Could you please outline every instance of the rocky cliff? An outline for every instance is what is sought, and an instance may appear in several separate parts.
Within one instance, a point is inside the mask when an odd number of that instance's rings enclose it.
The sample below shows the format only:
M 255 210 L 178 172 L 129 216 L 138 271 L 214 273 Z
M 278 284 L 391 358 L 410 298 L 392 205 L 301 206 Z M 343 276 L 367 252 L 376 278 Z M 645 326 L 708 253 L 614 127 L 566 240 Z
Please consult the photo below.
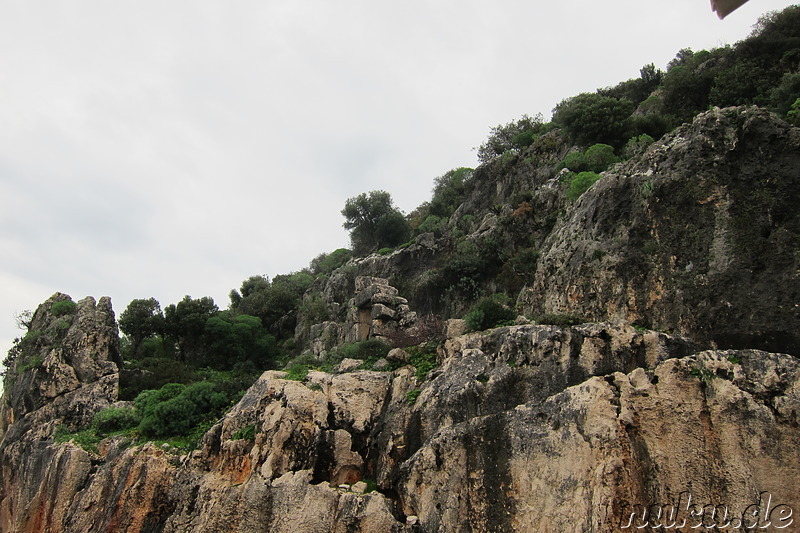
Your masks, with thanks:
M 397 532 L 617 531 L 640 528 L 797 529 L 800 506 L 800 364 L 797 360 L 799 245 L 800 131 L 755 108 L 713 110 L 653 145 L 646 153 L 610 170 L 574 204 L 565 200 L 554 162 L 559 156 L 535 144 L 514 163 L 501 162 L 478 169 L 472 191 L 451 222 L 467 229 L 464 242 L 482 242 L 491 237 L 507 247 L 539 247 L 542 252 L 520 291 L 518 308 L 530 315 L 548 312 L 580 314 L 592 321 L 572 326 L 538 324 L 520 317 L 515 324 L 467 334 L 459 321 L 450 321 L 426 364 L 414 363 L 414 347 L 392 351 L 386 370 L 313 371 L 299 381 L 283 371 L 267 371 L 203 437 L 198 449 L 188 453 L 151 443 L 134 445 L 124 436 L 109 437 L 94 449 L 53 437 L 58 427 L 79 431 L 98 411 L 117 402 L 118 335 L 109 299 L 72 301 L 58 293 L 38 308 L 8 375 L 0 413 L 0 530 L 20 532 L 192 531 Z M 427 312 L 437 309 L 435 283 L 455 249 L 447 237 L 429 234 L 393 254 L 357 259 L 317 283 L 332 319 L 316 325 L 298 321 L 297 342 L 318 359 L 340 343 L 378 337 L 406 347 L 425 335 Z M 475 278 L 484 291 L 505 283 L 498 277 Z M 443 296 L 456 302 L 457 286 Z

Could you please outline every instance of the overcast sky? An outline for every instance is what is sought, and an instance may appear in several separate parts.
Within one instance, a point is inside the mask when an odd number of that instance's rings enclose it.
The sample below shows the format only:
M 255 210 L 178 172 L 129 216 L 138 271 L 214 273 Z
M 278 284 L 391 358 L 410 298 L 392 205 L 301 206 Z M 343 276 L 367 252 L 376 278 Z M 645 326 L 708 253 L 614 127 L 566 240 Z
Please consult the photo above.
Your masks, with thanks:
M 349 245 L 340 211 L 347 198 L 374 189 L 388 190 L 405 213 L 429 198 L 433 179 L 452 168 L 477 165 L 475 150 L 494 125 L 541 112 L 547 120 L 560 99 L 639 76 L 639 68 L 650 62 L 663 69 L 680 48 L 706 49 L 733 43 L 746 37 L 761 13 L 790 6 L 790 0 L 752 0 L 722 22 L 711 12 L 707 0 L 634 0 L 541 2 L 534 0 L 409 0 L 389 3 L 372 0 L 238 0 L 226 1 L 120 0 L 46 1 L 0 0 L 0 349 L 4 355 L 16 335 L 14 314 L 35 307 L 58 290 L 74 298 L 111 296 L 118 315 L 133 298 L 156 297 L 164 307 L 186 296 L 212 296 L 221 308 L 227 307 L 229 291 L 251 275 L 286 273 L 304 268 L 315 255 Z

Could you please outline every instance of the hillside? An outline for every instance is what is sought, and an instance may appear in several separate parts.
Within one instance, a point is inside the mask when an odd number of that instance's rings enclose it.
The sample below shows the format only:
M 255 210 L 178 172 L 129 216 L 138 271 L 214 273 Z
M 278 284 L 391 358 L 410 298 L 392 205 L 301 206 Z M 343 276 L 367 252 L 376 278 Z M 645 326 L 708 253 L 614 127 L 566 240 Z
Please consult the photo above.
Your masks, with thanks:
M 190 298 L 163 307 L 153 299 L 136 300 L 117 316 L 110 300 L 54 295 L 23 320 L 28 330 L 8 355 L 0 417 L 0 531 L 349 531 L 612 531 L 665 524 L 658 508 L 691 525 L 797 527 L 792 511 L 800 509 L 800 429 L 800 144 L 800 60 L 799 7 L 766 18 L 751 38 L 727 49 L 680 53 L 666 73 L 645 67 L 640 79 L 562 101 L 550 122 L 530 116 L 496 128 L 479 151 L 480 167 L 450 171 L 436 180 L 431 201 L 400 217 L 387 193 L 378 190 L 350 200 L 342 212 L 352 232 L 353 248 L 320 255 L 303 271 L 272 278 L 254 275 L 233 291 L 226 310 L 208 298 Z

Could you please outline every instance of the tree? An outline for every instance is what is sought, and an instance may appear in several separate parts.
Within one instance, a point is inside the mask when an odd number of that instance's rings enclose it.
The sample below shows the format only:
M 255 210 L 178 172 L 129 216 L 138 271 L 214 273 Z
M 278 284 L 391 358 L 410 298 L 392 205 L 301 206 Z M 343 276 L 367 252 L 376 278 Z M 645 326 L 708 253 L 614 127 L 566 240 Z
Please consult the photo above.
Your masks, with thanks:
M 410 235 L 410 226 L 402 213 L 394 207 L 391 195 L 387 192 L 378 190 L 367 193 L 363 193 L 346 201 L 344 208 L 341 212 L 346 220 L 343 226 L 351 232 L 350 237 L 354 255 L 363 256 L 384 247 L 393 247 L 403 243 Z
M 627 139 L 628 122 L 633 110 L 633 105 L 629 100 L 610 97 L 595 93 L 585 93 L 566 99 L 559 103 L 554 110 L 553 121 L 561 125 L 574 143 L 585 146 L 600 143 L 604 143 L 616 147 L 622 146 Z
M 131 342 L 131 358 L 137 358 L 143 341 L 164 333 L 164 317 L 159 302 L 153 297 L 146 299 L 133 299 L 119 317 L 119 326 L 121 331 L 128 336 Z
M 343 265 L 352 258 L 352 253 L 349 249 L 341 248 L 329 253 L 322 253 L 312 260 L 309 267 L 313 275 L 324 275 L 329 274 Z
M 244 314 L 233 314 L 227 311 L 221 311 L 207 320 L 204 335 L 205 343 L 208 349 L 205 359 L 206 363 L 216 368 L 230 368 L 237 363 L 241 362 L 250 361 L 258 368 L 266 368 L 276 354 L 276 346 L 275 339 L 262 325 L 261 318 Z
M 466 167 L 461 167 L 449 171 L 434 180 L 434 185 L 432 198 L 429 205 L 429 214 L 442 218 L 448 218 L 458 207 L 463 202 L 466 192 L 466 187 L 473 175 L 473 169 Z
M 535 135 L 540 132 L 543 125 L 543 119 L 541 114 L 537 114 L 534 118 L 524 114 L 520 119 L 491 128 L 489 138 L 477 148 L 477 157 L 481 163 L 488 162 L 509 150 L 516 149 L 532 143 Z
M 185 361 L 192 359 L 201 359 L 203 354 L 203 342 L 201 337 L 205 330 L 206 323 L 214 314 L 218 312 L 218 308 L 211 297 L 205 297 L 194 299 L 187 295 L 177 304 L 171 304 L 165 308 L 165 328 L 168 335 L 175 339 L 178 345 L 180 358 Z

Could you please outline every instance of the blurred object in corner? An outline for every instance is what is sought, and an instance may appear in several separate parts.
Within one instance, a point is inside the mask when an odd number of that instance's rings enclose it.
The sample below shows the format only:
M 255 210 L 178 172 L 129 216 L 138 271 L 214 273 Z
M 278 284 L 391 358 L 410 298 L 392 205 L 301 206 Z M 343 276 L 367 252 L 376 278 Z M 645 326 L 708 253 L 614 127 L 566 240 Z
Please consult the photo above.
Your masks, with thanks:
M 722 19 L 729 14 L 748 1 L 746 0 L 711 0 L 712 11 L 716 12 L 719 18 Z

